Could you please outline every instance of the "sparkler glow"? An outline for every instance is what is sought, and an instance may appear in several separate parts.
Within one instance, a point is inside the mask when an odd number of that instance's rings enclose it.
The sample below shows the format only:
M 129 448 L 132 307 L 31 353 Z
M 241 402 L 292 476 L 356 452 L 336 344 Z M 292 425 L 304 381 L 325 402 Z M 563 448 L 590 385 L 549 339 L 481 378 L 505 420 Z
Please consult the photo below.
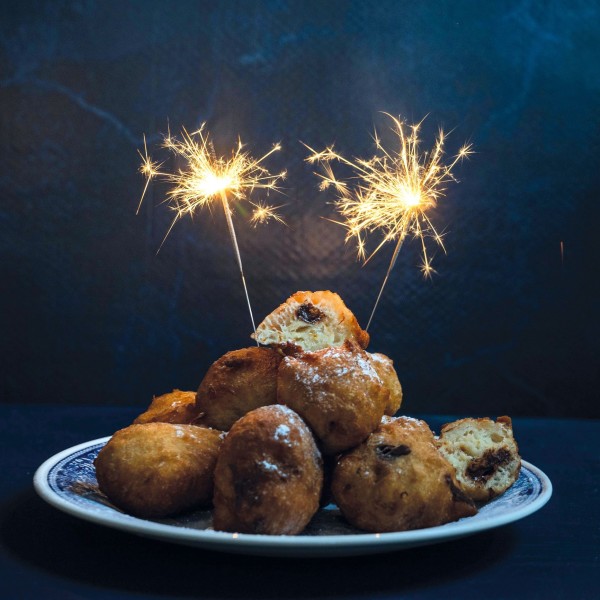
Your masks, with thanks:
M 422 122 L 410 125 L 384 112 L 393 122 L 391 129 L 398 141 L 398 149 L 392 150 L 385 149 L 376 131 L 374 137 L 377 154 L 369 159 L 347 159 L 336 152 L 332 146 L 318 152 L 307 146 L 312 153 L 306 160 L 310 163 L 320 163 L 324 172 L 316 174 L 321 178 L 320 190 L 334 187 L 338 196 L 334 204 L 344 220 L 334 221 L 347 229 L 346 240 L 356 239 L 358 257 L 366 263 L 388 242 L 396 240 L 396 245 L 385 277 L 367 325 L 368 330 L 389 277 L 405 239 L 410 234 L 421 242 L 422 258 L 421 271 L 426 278 L 434 272 L 425 239 L 430 237 L 445 251 L 442 236 L 435 228 L 427 213 L 436 206 L 439 199 L 444 196 L 446 183 L 456 181 L 452 171 L 457 162 L 472 154 L 472 146 L 466 143 L 447 164 L 443 164 L 445 133 L 440 129 L 431 152 L 421 152 L 419 134 Z M 331 164 L 334 160 L 352 168 L 356 174 L 351 178 L 357 182 L 352 187 L 348 182 L 336 178 Z M 367 258 L 366 243 L 367 235 L 377 231 L 383 232 L 383 239 Z
M 138 207 L 138 213 L 151 180 L 159 179 L 171 184 L 165 201 L 174 212 L 175 216 L 162 242 L 161 247 L 177 221 L 186 215 L 194 215 L 196 211 L 205 207 L 210 208 L 214 201 L 220 202 L 223 208 L 242 281 L 253 329 L 256 329 L 241 258 L 233 221 L 230 200 L 240 201 L 246 199 L 255 189 L 278 190 L 278 182 L 286 177 L 285 171 L 273 175 L 262 164 L 267 157 L 281 149 L 279 144 L 274 145 L 272 149 L 260 158 L 255 159 L 246 151 L 240 139 L 229 157 L 217 156 L 214 146 L 203 124 L 198 131 L 190 133 L 182 127 L 181 139 L 171 136 L 170 131 L 161 144 L 174 156 L 182 160 L 185 166 L 172 173 L 160 170 L 164 163 L 154 162 L 148 153 L 144 136 L 144 153 L 139 152 L 142 159 L 140 171 L 147 179 Z M 252 203 L 256 210 L 251 220 L 255 225 L 273 219 L 283 222 L 280 216 L 275 213 L 276 208 L 260 203 Z

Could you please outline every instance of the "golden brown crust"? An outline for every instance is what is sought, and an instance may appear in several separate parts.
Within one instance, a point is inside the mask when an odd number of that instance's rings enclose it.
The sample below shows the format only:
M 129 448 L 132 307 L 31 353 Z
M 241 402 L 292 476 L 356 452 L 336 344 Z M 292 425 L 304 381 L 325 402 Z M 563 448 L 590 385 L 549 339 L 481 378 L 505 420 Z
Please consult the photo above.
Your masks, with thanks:
M 511 429 L 512 432 L 512 420 L 510 416 L 504 415 L 505 416 L 501 416 L 497 417 L 496 422 L 505 425 Z
M 222 440 L 222 432 L 190 425 L 155 422 L 157 423 L 135 424 L 116 432 L 98 455 L 94 463 L 99 487 L 112 503 L 126 512 L 141 517 L 166 517 L 199 506 L 208 506 L 212 498 L 214 469 Z
M 348 341 L 341 347 L 303 353 L 297 356 L 285 357 L 280 366 L 278 377 L 278 401 L 296 411 L 310 426 L 321 443 L 324 454 L 335 454 L 359 444 L 378 426 L 388 401 L 389 392 L 379 377 L 366 352 L 356 344 Z
M 301 532 L 318 509 L 323 479 L 322 459 L 309 429 L 299 416 L 287 407 L 276 405 L 255 409 L 236 422 L 227 435 L 217 462 L 214 479 L 215 483 L 213 525 L 216 530 L 277 535 L 291 535 Z
M 199 411 L 196 407 L 196 392 L 174 389 L 172 392 L 155 397 L 146 411 L 138 416 L 132 423 L 139 424 L 154 422 L 161 422 L 179 424 L 192 424 L 199 415 Z
M 446 434 L 452 430 L 472 424 L 478 424 L 483 426 L 495 422 L 488 417 L 466 417 L 455 421 L 444 424 L 441 428 L 440 433 L 442 434 Z M 509 427 L 512 432 L 512 421 L 511 417 L 505 415 L 497 417 L 496 422 L 508 427 Z
M 277 400 L 277 371 L 283 355 L 272 348 L 251 347 L 232 351 L 227 353 L 212 364 L 200 385 L 196 397 L 196 408 L 201 414 L 196 424 L 198 424 L 226 431 L 241 417 L 250 411 L 261 406 L 275 404 Z
M 370 353 L 369 356 L 377 373 L 389 391 L 389 396 L 385 411 L 385 415 L 393 416 L 401 407 L 403 396 L 403 391 L 398 376 L 394 367 L 392 359 L 381 353 Z
M 518 447 L 513 435 L 511 418 L 507 416 L 499 416 L 495 422 L 489 418 L 465 418 L 446 424 L 442 427 L 437 443 L 440 451 L 456 470 L 457 479 L 463 490 L 475 501 L 487 501 L 501 494 L 515 482 L 519 475 L 521 464 Z
M 369 334 L 361 328 L 353 313 L 347 308 L 339 295 L 330 291 L 297 291 L 260 323 L 252 337 L 262 344 L 280 348 L 285 354 L 295 354 L 302 351 L 316 351 L 324 348 L 341 346 L 347 339 L 365 348 L 369 345 Z
M 366 441 L 340 458 L 334 471 L 332 489 L 334 499 L 347 520 L 358 528 L 374 532 L 398 531 L 435 526 L 467 516 L 471 516 L 477 512 L 473 502 L 462 493 L 456 481 L 453 468 L 437 451 L 433 434 L 425 422 L 405 417 L 394 419 L 384 418 L 379 428 L 368 437 Z

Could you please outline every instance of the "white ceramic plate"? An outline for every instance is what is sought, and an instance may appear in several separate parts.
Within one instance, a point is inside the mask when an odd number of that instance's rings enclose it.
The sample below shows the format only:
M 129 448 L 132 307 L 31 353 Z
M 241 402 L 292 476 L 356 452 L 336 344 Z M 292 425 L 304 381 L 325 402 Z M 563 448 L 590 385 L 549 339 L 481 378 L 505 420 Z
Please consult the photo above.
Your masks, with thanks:
M 35 473 L 34 486 L 39 495 L 53 506 L 76 517 L 102 525 L 147 537 L 219 551 L 270 556 L 338 556 L 376 553 L 441 542 L 495 528 L 528 516 L 543 507 L 552 495 L 552 485 L 547 476 L 536 467 L 524 461 L 518 481 L 501 496 L 481 507 L 477 515 L 437 527 L 408 531 L 376 534 L 361 532 L 346 523 L 335 506 L 331 505 L 320 511 L 303 533 L 296 536 L 274 536 L 227 533 L 211 530 L 211 511 L 197 511 L 173 519 L 146 520 L 127 515 L 110 504 L 98 490 L 93 462 L 99 451 L 111 437 L 105 437 L 64 450 L 44 462 Z

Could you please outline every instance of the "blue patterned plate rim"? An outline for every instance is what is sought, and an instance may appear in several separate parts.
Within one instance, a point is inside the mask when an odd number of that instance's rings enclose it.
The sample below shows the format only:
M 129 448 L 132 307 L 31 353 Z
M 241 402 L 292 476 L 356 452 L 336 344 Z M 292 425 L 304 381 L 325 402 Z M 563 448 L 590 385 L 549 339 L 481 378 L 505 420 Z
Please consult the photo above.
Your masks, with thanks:
M 440 542 L 473 534 L 495 528 L 529 516 L 544 506 L 552 495 L 552 482 L 540 469 L 523 460 L 519 480 L 501 496 L 481 506 L 477 515 L 440 526 L 401 532 L 375 533 L 362 532 L 346 524 L 335 506 L 331 505 L 320 511 L 305 533 L 294 536 L 275 536 L 214 531 L 210 526 L 210 511 L 202 511 L 177 518 L 158 520 L 145 520 L 128 515 L 111 505 L 97 489 L 92 460 L 111 437 L 107 436 L 66 449 L 47 459 L 37 470 L 34 477 L 34 487 L 41 498 L 56 508 L 75 517 L 101 525 L 160 540 L 228 552 L 277 556 L 337 556 L 375 553 Z

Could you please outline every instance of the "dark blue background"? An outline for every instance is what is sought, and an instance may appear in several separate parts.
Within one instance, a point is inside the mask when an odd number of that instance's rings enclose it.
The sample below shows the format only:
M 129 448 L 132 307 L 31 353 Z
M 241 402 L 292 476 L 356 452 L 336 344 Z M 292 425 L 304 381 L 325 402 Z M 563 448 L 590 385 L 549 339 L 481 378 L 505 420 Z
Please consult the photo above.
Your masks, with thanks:
M 280 140 L 284 149 L 269 165 L 288 169 L 284 213 L 289 225 L 254 229 L 237 213 L 236 226 L 257 321 L 297 289 L 330 289 L 339 292 L 364 326 L 393 249 L 389 245 L 365 268 L 355 261 L 354 248 L 344 245 L 344 230 L 321 217 L 332 217 L 331 196 L 320 192 L 300 140 L 319 148 L 334 141 L 344 154 L 370 156 L 372 125 L 384 126 L 380 110 L 425 122 L 424 140 L 429 144 L 439 124 L 453 130 L 447 149 L 455 152 L 466 139 L 473 142 L 478 153 L 456 171 L 461 183 L 452 187 L 431 218 L 447 232 L 447 255 L 437 254 L 433 282 L 421 279 L 417 243 L 404 246 L 372 327 L 372 349 L 392 356 L 405 388 L 405 412 L 578 416 L 600 416 L 598 278 L 600 32 L 598 3 L 589 1 L 292 2 L 129 2 L 80 0 L 53 2 L 3 2 L 0 14 L 0 316 L 0 398 L 5 402 L 147 404 L 152 396 L 176 387 L 195 390 L 209 364 L 227 350 L 251 345 L 249 318 L 224 219 L 218 210 L 179 223 L 159 254 L 157 250 L 173 215 L 160 203 L 165 190 L 154 186 L 137 218 L 134 214 L 144 181 L 137 171 L 143 132 L 156 143 L 167 126 L 195 128 L 204 120 L 223 149 L 239 134 L 258 155 Z

